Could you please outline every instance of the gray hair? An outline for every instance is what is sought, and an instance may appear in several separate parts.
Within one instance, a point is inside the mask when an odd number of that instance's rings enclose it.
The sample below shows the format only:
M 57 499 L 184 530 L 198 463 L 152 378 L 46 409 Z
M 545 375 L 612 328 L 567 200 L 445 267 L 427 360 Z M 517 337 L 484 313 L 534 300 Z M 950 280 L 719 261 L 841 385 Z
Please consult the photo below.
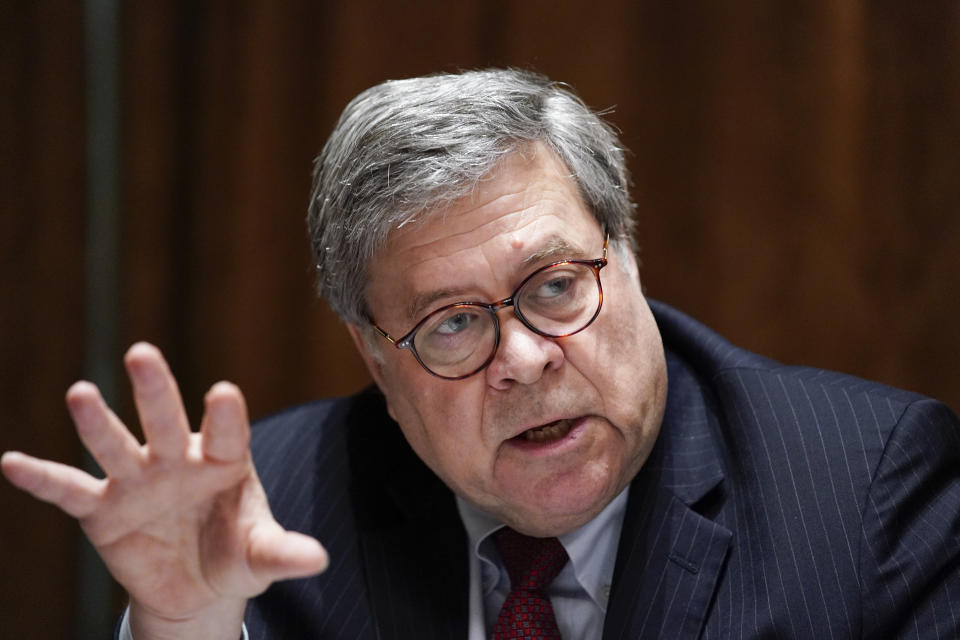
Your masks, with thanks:
M 529 71 L 509 69 L 446 74 L 384 82 L 361 93 L 348 104 L 315 163 L 307 221 L 317 272 L 317 291 L 344 320 L 362 326 L 368 322 L 365 300 L 367 265 L 386 242 L 390 233 L 466 196 L 502 157 L 540 140 L 560 157 L 576 182 L 583 201 L 616 244 L 633 249 L 634 206 L 629 197 L 629 177 L 616 132 L 564 85 Z

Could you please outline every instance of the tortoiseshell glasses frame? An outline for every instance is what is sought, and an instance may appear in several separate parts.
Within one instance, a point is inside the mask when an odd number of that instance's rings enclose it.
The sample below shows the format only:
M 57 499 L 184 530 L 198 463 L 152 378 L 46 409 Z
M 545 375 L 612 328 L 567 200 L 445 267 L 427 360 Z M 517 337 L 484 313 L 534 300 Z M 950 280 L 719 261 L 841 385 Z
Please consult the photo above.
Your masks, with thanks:
M 603 296 L 600 271 L 607 263 L 608 236 L 604 241 L 602 257 L 590 260 L 561 260 L 542 266 L 524 278 L 510 296 L 492 303 L 469 301 L 448 304 L 429 313 L 401 337 L 395 338 L 371 320 L 374 330 L 397 348 L 409 350 L 424 369 L 434 376 L 448 380 L 461 380 L 480 372 L 492 362 L 500 342 L 500 324 L 496 312 L 511 306 L 515 315 L 528 329 L 538 335 L 550 338 L 565 338 L 581 332 L 593 323 L 602 308 Z

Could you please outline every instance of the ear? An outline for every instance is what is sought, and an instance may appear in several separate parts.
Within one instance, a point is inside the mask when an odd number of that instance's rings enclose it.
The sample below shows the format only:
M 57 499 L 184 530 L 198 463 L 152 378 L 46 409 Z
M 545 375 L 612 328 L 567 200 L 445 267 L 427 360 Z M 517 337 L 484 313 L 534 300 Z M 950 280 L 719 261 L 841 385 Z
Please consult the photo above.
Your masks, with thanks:
M 368 341 L 368 336 L 364 332 L 365 330 L 352 323 L 346 323 L 347 329 L 356 348 L 364 362 L 374 381 L 383 393 L 387 403 L 387 409 L 390 416 L 396 420 L 390 401 L 384 381 L 383 365 L 377 356 L 371 353 L 371 347 Z

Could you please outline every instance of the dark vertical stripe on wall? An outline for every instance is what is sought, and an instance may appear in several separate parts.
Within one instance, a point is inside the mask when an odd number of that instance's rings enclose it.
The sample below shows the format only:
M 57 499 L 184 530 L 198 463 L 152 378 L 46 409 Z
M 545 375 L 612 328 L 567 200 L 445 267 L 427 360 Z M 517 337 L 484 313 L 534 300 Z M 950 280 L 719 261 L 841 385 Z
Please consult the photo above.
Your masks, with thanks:
M 117 350 L 119 214 L 120 163 L 119 159 L 118 8 L 116 0 L 86 0 L 85 7 L 86 96 L 87 120 L 87 198 L 86 283 L 85 309 L 86 325 L 84 364 L 85 377 L 97 384 L 108 403 L 115 404 L 117 397 L 116 367 L 119 354 Z M 76 638 L 101 638 L 110 636 L 116 612 L 112 610 L 113 581 L 95 551 L 84 538 L 79 554 Z M 87 470 L 97 471 L 95 462 L 88 457 Z

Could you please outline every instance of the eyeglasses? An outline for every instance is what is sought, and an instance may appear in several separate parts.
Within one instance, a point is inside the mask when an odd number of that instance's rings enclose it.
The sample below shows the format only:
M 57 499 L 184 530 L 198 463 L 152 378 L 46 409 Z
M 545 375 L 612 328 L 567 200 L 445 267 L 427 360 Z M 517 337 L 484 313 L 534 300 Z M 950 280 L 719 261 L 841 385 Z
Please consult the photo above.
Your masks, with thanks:
M 401 338 L 394 338 L 375 323 L 371 323 L 375 330 L 398 348 L 410 350 L 423 368 L 433 375 L 447 380 L 459 380 L 478 373 L 492 362 L 500 341 L 500 328 L 497 311 L 512 306 L 517 318 L 534 333 L 548 338 L 564 338 L 584 330 L 597 318 L 602 305 L 603 295 L 599 272 L 607 263 L 608 238 L 604 241 L 602 258 L 593 260 L 563 260 L 541 267 L 526 277 L 509 297 L 494 303 L 460 302 L 444 306 L 430 313 Z

